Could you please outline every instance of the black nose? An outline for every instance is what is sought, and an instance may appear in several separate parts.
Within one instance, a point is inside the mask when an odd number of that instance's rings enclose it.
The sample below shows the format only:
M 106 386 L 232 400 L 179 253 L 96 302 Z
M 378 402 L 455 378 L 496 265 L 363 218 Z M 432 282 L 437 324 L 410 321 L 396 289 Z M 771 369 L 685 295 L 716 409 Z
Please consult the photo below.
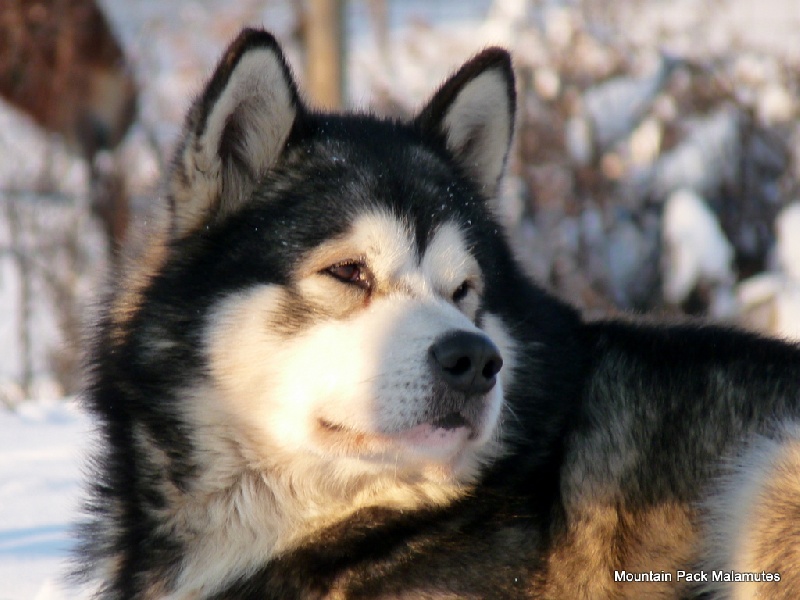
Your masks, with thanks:
M 492 389 L 496 382 L 496 375 L 501 369 L 503 362 L 498 350 L 486 336 L 466 331 L 456 331 L 444 335 L 431 346 L 430 351 L 437 374 L 444 382 L 454 389 L 470 394 L 482 394 Z

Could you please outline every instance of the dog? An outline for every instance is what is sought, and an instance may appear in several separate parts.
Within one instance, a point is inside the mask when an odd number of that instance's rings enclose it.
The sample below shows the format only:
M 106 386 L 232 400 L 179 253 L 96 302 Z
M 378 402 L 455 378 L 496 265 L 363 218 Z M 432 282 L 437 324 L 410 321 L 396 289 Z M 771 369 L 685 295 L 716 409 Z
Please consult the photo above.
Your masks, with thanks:
M 800 440 L 797 430 L 800 348 L 743 331 L 692 322 L 659 323 L 621 318 L 590 320 L 524 275 L 498 218 L 498 190 L 513 134 L 516 94 L 511 58 L 504 49 L 488 48 L 464 64 L 411 120 L 319 112 L 305 105 L 277 41 L 265 31 L 247 29 L 230 45 L 190 111 L 166 181 L 164 218 L 147 231 L 145 250 L 120 273 L 96 327 L 90 355 L 87 404 L 99 423 L 100 448 L 93 462 L 79 560 L 99 599 L 240 600 L 302 598 L 794 598 L 800 595 Z

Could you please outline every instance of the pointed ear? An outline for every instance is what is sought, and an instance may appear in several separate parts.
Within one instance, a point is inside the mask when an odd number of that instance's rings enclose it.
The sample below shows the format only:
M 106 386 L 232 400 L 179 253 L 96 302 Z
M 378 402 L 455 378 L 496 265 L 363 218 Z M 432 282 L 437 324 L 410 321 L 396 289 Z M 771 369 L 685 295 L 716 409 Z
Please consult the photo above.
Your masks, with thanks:
M 259 180 L 277 161 L 302 107 L 293 78 L 279 45 L 273 36 L 261 30 L 244 29 L 227 49 L 202 93 L 195 101 L 187 117 L 181 142 L 177 150 L 167 182 L 173 219 L 173 235 L 180 236 L 202 225 L 218 215 L 230 213 L 243 204 L 250 196 Z
M 494 197 L 504 167 L 513 132 L 516 97 L 514 78 L 510 55 L 502 48 L 488 48 L 466 63 L 451 77 L 446 81 L 416 118 L 414 122 L 424 134 L 438 136 L 468 175 L 483 187 L 488 197 Z

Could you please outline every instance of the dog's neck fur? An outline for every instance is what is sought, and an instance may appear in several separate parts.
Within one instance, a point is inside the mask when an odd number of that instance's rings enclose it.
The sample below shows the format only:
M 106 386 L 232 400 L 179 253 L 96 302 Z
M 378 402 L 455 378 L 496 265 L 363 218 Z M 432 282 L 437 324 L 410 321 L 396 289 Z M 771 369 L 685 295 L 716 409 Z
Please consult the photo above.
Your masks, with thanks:
M 425 479 L 416 474 L 385 470 L 336 478 L 330 475 L 342 470 L 339 458 L 333 462 L 313 459 L 287 462 L 278 459 L 267 465 L 251 463 L 239 445 L 221 444 L 214 452 L 213 460 L 200 460 L 202 476 L 175 502 L 169 502 L 171 510 L 158 516 L 163 529 L 176 539 L 183 541 L 187 550 L 174 583 L 173 598 L 191 597 L 194 592 L 211 593 L 238 578 L 252 573 L 277 556 L 299 546 L 324 528 L 344 520 L 364 508 L 379 507 L 402 511 L 444 505 L 467 492 L 470 486 L 456 481 Z

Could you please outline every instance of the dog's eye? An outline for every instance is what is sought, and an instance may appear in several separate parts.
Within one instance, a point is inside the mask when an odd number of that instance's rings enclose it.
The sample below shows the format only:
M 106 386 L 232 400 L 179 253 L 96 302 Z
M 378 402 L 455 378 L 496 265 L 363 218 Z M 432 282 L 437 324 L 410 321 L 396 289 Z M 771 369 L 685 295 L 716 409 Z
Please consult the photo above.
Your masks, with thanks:
M 371 278 L 365 265 L 355 262 L 343 262 L 329 267 L 324 272 L 341 282 L 358 286 L 363 289 L 368 290 L 371 286 Z
M 465 298 L 472 286 L 469 281 L 465 281 L 452 293 L 452 301 L 455 303 L 461 302 L 460 301 Z

